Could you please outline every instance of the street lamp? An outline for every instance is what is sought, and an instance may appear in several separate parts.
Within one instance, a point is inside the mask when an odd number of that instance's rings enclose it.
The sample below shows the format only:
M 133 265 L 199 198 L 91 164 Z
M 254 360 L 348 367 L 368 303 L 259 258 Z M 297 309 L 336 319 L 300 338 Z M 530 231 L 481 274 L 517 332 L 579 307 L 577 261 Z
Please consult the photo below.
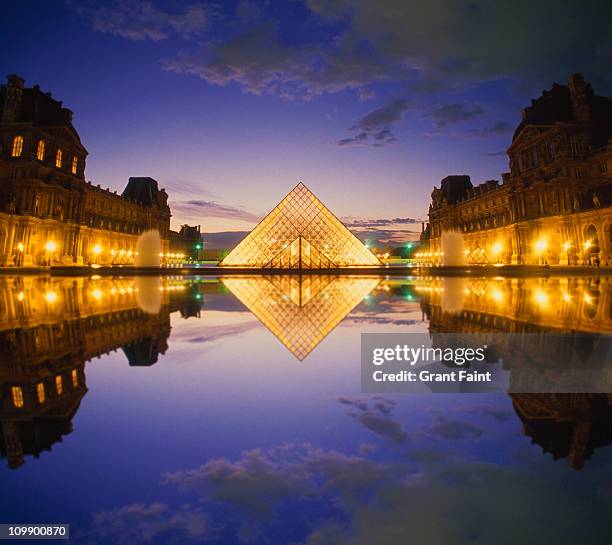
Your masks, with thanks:
M 591 264 L 591 254 L 589 251 L 593 244 L 593 241 L 589 239 L 584 243 L 584 247 L 586 254 L 587 252 L 587 256 L 589 267 Z
M 567 256 L 567 265 L 570 266 L 570 257 L 569 250 L 571 247 L 571 243 L 569 242 L 564 242 L 563 245 L 563 249 Z
M 546 250 L 548 246 L 548 243 L 546 239 L 539 239 L 535 244 L 535 249 L 538 254 L 539 254 L 540 258 L 539 260 L 541 265 L 542 258 L 543 259 L 542 255 Z
M 23 262 L 23 258 L 24 246 L 22 242 L 20 242 L 17 244 L 17 248 L 19 253 L 17 259 L 17 265 L 20 266 L 21 266 Z
M 47 263 L 49 267 L 51 265 L 52 255 L 55 251 L 56 249 L 56 245 L 52 240 L 51 242 L 50 240 L 46 242 L 45 248 L 47 255 Z

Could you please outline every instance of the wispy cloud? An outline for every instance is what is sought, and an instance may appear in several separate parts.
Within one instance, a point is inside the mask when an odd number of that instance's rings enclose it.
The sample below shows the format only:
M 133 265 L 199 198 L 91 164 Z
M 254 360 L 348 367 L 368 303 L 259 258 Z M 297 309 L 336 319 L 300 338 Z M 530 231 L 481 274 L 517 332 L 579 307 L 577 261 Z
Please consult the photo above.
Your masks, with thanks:
M 409 107 L 408 101 L 403 98 L 395 98 L 364 116 L 347 130 L 357 133 L 353 136 L 348 138 L 342 139 L 337 142 L 339 146 L 344 146 L 358 144 L 366 144 L 376 147 L 380 147 L 392 143 L 397 139 L 391 131 L 390 127 L 400 121 Z
M 395 406 L 395 402 L 378 396 L 368 400 L 356 398 L 339 397 L 338 402 L 344 405 L 354 407 L 357 411 L 349 412 L 349 416 L 374 433 L 383 437 L 393 443 L 404 443 L 408 440 L 408 435 L 399 421 L 392 418 L 391 414 L 392 410 Z
M 241 220 L 248 222 L 255 222 L 260 221 L 261 217 L 242 208 L 225 205 L 213 201 L 199 200 L 188 200 L 186 201 L 176 201 L 171 204 L 173 211 L 185 217 L 218 218 Z
M 380 227 L 394 225 L 417 224 L 423 220 L 412 218 L 390 218 L 366 219 L 346 218 L 346 224 L 349 228 L 358 227 Z
M 480 138 L 488 138 L 493 136 L 504 135 L 512 132 L 514 127 L 509 122 L 505 121 L 499 121 L 488 127 L 486 127 L 479 129 L 475 129 L 470 132 L 472 136 Z
M 436 106 L 428 110 L 426 115 L 431 118 L 439 129 L 449 124 L 463 122 L 474 118 L 484 113 L 482 107 L 477 104 L 456 102 Z
M 182 38 L 189 38 L 200 35 L 206 30 L 208 19 L 207 12 L 203 4 L 190 4 L 178 11 L 171 11 L 158 8 L 150 1 L 140 2 L 133 0 L 112 1 L 108 3 L 102 4 L 86 1 L 78 3 L 72 0 L 68 3 L 77 11 L 90 19 L 93 29 L 98 32 L 110 34 L 130 40 L 138 41 L 149 40 L 156 42 L 164 40 L 172 36 L 178 36 Z

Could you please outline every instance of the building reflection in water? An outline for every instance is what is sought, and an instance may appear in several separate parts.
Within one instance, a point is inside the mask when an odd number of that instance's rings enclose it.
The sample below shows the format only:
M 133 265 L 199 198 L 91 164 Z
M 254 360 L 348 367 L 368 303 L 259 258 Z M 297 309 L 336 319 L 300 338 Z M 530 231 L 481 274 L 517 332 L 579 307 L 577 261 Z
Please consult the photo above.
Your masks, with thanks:
M 380 282 L 380 278 L 362 277 L 341 277 L 329 275 L 273 275 L 250 277 L 227 277 L 222 280 L 227 287 L 292 353 L 301 362 Z
M 421 307 L 435 343 L 435 336 L 447 332 L 485 335 L 503 333 L 513 333 L 537 335 L 538 354 L 544 358 L 558 350 L 558 337 L 549 333 L 564 333 L 580 345 L 579 350 L 597 350 L 601 334 L 612 334 L 612 286 L 608 278 L 527 278 L 517 279 L 497 278 L 423 279 L 415 282 L 415 290 L 421 301 Z M 612 393 L 590 394 L 554 394 L 519 393 L 510 395 L 514 408 L 522 423 L 524 433 L 555 458 L 567 458 L 572 467 L 580 469 L 596 448 L 610 444 L 612 440 Z M 511 381 L 520 380 L 520 369 L 515 377 L 511 372 Z
M 400 305 L 414 307 L 419 304 L 432 337 L 447 332 L 481 334 L 518 333 L 543 334 L 560 331 L 569 334 L 612 334 L 612 302 L 610 281 L 606 278 L 501 279 L 457 278 L 390 279 L 310 275 L 300 276 L 232 277 L 204 282 L 191 279 L 129 278 L 77 278 L 63 279 L 43 277 L 0 278 L 0 453 L 12 468 L 22 466 L 26 455 L 37 456 L 72 431 L 71 421 L 87 391 L 84 366 L 88 360 L 121 348 L 132 366 L 151 366 L 168 348 L 171 314 L 178 311 L 184 318 L 200 316 L 204 293 L 225 294 L 228 289 L 301 361 L 369 294 L 386 305 L 370 304 L 368 312 L 386 312 L 389 301 L 400 299 Z M 612 394 L 511 394 L 513 405 L 527 435 L 554 457 L 567 457 L 572 467 L 581 468 L 594 449 L 612 442 Z
M 71 421 L 87 391 L 84 367 L 86 361 L 119 348 L 123 350 L 131 366 L 151 366 L 167 350 L 170 331 L 170 313 L 179 309 L 184 317 L 198 315 L 200 307 L 197 297 L 184 299 L 175 296 L 190 289 L 189 285 L 181 281 L 133 278 L 129 279 L 83 278 L 58 279 L 45 277 L 0 278 L 0 401 L 0 454 L 8 459 L 8 466 L 15 468 L 23 464 L 25 455 L 37 456 L 72 431 Z

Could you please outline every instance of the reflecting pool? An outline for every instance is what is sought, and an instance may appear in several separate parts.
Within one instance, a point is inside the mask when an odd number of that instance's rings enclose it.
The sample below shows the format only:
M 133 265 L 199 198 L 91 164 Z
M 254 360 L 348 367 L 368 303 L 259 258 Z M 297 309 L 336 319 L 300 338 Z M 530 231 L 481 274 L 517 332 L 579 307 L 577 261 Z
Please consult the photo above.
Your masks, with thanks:
M 475 394 L 371 395 L 360 393 L 360 334 L 365 332 L 484 333 L 546 334 L 552 332 L 598 336 L 612 333 L 612 287 L 607 277 L 493 278 L 387 278 L 315 276 L 205 278 L 88 278 L 0 277 L 0 522 L 70 523 L 72 544 L 133 544 L 252 543 L 310 545 L 421 544 L 612 543 L 612 394 Z

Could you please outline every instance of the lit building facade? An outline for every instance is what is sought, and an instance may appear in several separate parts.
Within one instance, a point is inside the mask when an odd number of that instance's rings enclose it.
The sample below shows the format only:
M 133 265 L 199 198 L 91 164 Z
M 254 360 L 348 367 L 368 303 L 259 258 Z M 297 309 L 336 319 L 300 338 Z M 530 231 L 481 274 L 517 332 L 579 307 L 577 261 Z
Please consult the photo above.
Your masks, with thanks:
M 516 130 L 508 151 L 510 172 L 502 174 L 502 182 L 491 180 L 474 187 L 469 176 L 448 176 L 432 192 L 428 226 L 421 235 L 423 246 L 416 257 L 418 261 L 435 265 L 442 262 L 442 233 L 456 230 L 463 235 L 467 264 L 538 264 L 587 265 L 612 263 L 612 100 L 596 95 L 580 74 L 574 74 L 567 85 L 555 85 L 523 111 L 523 118 Z
M 163 253 L 169 252 L 170 209 L 167 202 L 168 196 L 153 178 L 131 177 L 122 195 L 86 181 L 85 174 L 87 152 L 72 124 L 72 112 L 37 86 L 25 88 L 23 79 L 15 75 L 10 75 L 6 86 L 0 86 L 0 266 L 20 265 L 89 264 L 113 265 L 132 263 L 136 249 L 136 240 L 143 231 L 154 229 L 160 232 Z

